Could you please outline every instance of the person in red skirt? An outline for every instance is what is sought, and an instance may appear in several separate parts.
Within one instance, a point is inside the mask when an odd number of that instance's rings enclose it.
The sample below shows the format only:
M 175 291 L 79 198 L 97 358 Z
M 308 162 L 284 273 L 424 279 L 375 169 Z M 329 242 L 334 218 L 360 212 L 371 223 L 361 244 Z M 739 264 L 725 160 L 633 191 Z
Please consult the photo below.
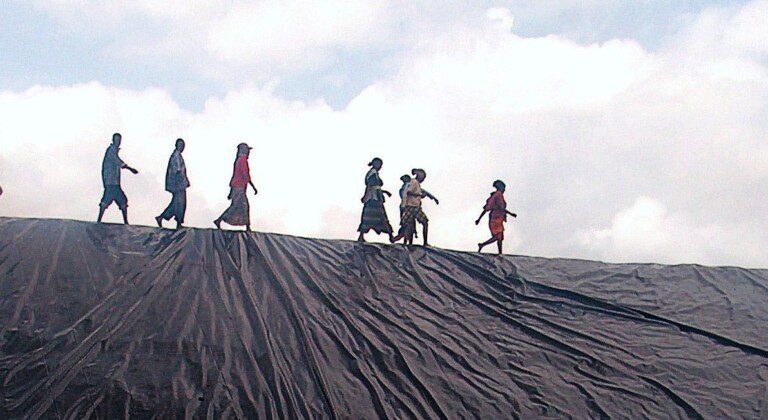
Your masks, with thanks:
M 492 235 L 490 239 L 482 243 L 478 243 L 478 252 L 481 252 L 484 247 L 495 242 L 497 243 L 498 249 L 498 254 L 502 254 L 502 246 L 504 238 L 504 223 L 508 214 L 516 219 L 517 215 L 506 210 L 506 202 L 503 195 L 506 187 L 502 181 L 497 180 L 492 184 L 496 190 L 488 198 L 481 214 L 475 222 L 478 226 L 484 214 L 489 213 L 489 227 Z

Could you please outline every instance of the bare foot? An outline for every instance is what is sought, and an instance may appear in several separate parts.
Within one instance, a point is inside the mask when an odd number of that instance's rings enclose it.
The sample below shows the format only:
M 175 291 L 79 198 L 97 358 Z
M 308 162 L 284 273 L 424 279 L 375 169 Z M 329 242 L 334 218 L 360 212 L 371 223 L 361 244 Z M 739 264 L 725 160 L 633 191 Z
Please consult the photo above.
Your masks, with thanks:
M 184 227 L 182 223 L 177 223 L 176 228 L 176 230 L 178 230 Z
M 216 227 L 216 228 L 220 230 L 221 228 L 221 220 L 219 219 L 215 220 L 213 222 Z
M 161 216 L 158 216 L 154 218 L 156 222 L 158 227 L 162 229 L 162 218 Z
M 483 248 L 483 245 L 480 243 L 478 243 L 478 252 L 481 252 Z

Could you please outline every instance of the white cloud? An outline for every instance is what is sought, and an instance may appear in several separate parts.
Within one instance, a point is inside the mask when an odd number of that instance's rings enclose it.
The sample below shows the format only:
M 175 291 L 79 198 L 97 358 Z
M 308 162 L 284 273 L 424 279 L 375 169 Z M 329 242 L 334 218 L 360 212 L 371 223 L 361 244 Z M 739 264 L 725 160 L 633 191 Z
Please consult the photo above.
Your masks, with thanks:
M 380 41 L 389 34 L 386 26 L 391 21 L 387 4 L 382 1 L 360 0 L 344 0 L 325 2 L 276 1 L 242 4 L 227 12 L 222 18 L 212 22 L 208 32 L 206 46 L 214 56 L 225 62 L 246 63 L 260 63 L 272 65 L 311 66 L 333 50 L 363 46 Z
M 496 7 L 492 8 L 489 8 L 486 13 L 486 16 L 493 21 L 497 21 L 500 25 L 500 28 L 505 31 L 511 31 L 514 25 L 514 18 L 509 9 L 502 7 Z
M 236 72 L 249 71 L 251 80 L 268 80 L 280 72 L 301 70 L 327 64 L 335 53 L 390 44 L 397 26 L 398 3 L 381 0 L 336 0 L 320 2 L 296 0 L 227 1 L 219 0 L 159 2 L 144 0 L 134 2 L 73 0 L 37 0 L 37 7 L 55 16 L 72 31 L 85 33 L 93 37 L 111 39 L 112 49 L 138 56 L 146 55 L 166 58 L 194 55 L 205 58 L 194 63 L 206 74 L 230 77 Z M 135 43 L 135 35 L 148 38 L 143 42 Z
M 619 259 L 626 255 L 632 255 L 641 260 L 651 260 L 661 262 L 680 262 L 681 258 L 686 261 L 700 261 L 703 255 L 696 249 L 714 238 L 699 235 L 693 237 L 693 229 L 669 214 L 667 208 L 657 200 L 649 197 L 638 197 L 631 207 L 621 210 L 614 218 L 609 228 L 577 231 L 576 236 L 580 245 L 596 253 L 600 258 Z M 686 246 L 678 248 L 682 241 Z
M 169 197 L 162 190 L 163 169 L 175 137 L 188 139 L 187 159 L 191 178 L 190 223 L 205 227 L 224 207 L 235 144 L 244 140 L 254 143 L 254 174 L 261 193 L 252 203 L 256 228 L 303 235 L 354 238 L 365 165 L 374 154 L 383 157 L 386 188 L 397 190 L 399 175 L 413 167 L 425 167 L 429 173 L 425 187 L 442 199 L 440 207 L 427 203 L 434 245 L 470 250 L 488 235 L 484 227 L 475 227 L 473 222 L 497 177 L 507 182 L 509 207 L 521 216 L 509 222 L 508 252 L 632 261 L 689 262 L 765 266 L 768 201 L 759 199 L 768 195 L 768 123 L 766 49 L 761 46 L 759 18 L 766 10 L 761 0 L 734 11 L 705 11 L 658 53 L 650 53 L 630 39 L 583 46 L 558 36 L 527 38 L 509 32 L 512 15 L 496 7 L 479 20 L 448 26 L 449 30 L 429 34 L 404 56 L 397 73 L 368 86 L 343 110 L 335 111 L 322 102 L 280 100 L 269 87 L 246 86 L 219 98 L 210 98 L 201 112 L 184 111 L 162 89 L 124 90 L 98 83 L 0 93 L 0 113 L 10 124 L 0 125 L 2 184 L 6 192 L 0 200 L 1 214 L 93 219 L 100 192 L 99 163 L 112 130 L 124 133 L 123 157 L 143 171 L 140 176 L 124 176 L 135 222 L 150 223 Z M 314 49 L 346 42 L 330 36 L 297 41 Z M 397 219 L 395 199 L 389 205 L 391 219 Z M 345 25 L 328 18 L 329 26 Z
M 761 263 L 761 249 L 765 244 L 759 233 L 751 232 L 743 227 L 727 228 L 716 223 L 690 224 L 685 213 L 671 213 L 664 204 L 653 198 L 641 196 L 629 207 L 618 212 L 608 228 L 577 231 L 574 239 L 590 258 L 614 261 L 628 261 L 628 256 L 637 261 L 652 261 L 662 263 L 696 263 L 713 264 L 722 263 L 723 255 L 730 254 L 729 264 L 753 265 Z

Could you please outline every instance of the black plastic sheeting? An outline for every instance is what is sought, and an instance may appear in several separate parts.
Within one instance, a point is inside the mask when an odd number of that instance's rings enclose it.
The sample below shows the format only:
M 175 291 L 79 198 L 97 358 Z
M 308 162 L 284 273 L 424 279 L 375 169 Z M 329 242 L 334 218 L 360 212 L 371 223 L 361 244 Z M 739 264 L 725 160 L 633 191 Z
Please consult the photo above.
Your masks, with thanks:
M 186 229 L 179 232 L 68 221 L 0 218 L 0 417 L 79 418 L 83 417 L 294 418 L 525 418 L 538 417 L 765 418 L 768 408 L 768 271 L 694 266 L 615 265 L 583 261 L 484 255 L 443 250 L 298 238 L 269 234 Z

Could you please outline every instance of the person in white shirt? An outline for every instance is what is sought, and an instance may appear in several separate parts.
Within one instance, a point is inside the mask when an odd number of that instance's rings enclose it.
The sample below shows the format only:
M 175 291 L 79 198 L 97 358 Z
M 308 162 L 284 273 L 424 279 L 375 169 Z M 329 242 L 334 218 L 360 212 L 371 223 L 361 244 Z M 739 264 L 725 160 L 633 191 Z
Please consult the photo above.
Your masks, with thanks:
M 411 229 L 412 235 L 406 235 L 407 230 L 408 232 L 407 226 L 404 222 L 403 213 L 405 209 L 407 201 L 407 197 L 406 193 L 408 186 L 412 180 L 411 175 L 405 174 L 400 179 L 403 183 L 399 191 L 399 195 L 401 199 L 400 210 L 400 219 L 401 221 L 398 236 L 401 236 L 404 240 L 404 244 L 412 244 L 414 236 L 418 238 L 418 234 L 415 229 L 415 226 Z M 439 200 L 425 189 L 421 190 L 423 197 L 432 199 L 437 204 L 439 204 Z M 415 224 L 415 219 L 413 221 Z
M 422 223 L 423 228 L 424 246 L 429 246 L 428 241 L 428 218 L 424 213 L 421 206 L 423 197 L 427 197 L 427 194 L 439 204 L 439 201 L 428 193 L 421 189 L 421 183 L 426 179 L 426 172 L 422 169 L 413 169 L 412 174 L 416 177 L 410 181 L 405 188 L 403 198 L 403 204 L 401 218 L 402 232 L 390 240 L 393 243 L 405 238 L 407 243 L 411 243 L 416 230 L 416 222 Z

